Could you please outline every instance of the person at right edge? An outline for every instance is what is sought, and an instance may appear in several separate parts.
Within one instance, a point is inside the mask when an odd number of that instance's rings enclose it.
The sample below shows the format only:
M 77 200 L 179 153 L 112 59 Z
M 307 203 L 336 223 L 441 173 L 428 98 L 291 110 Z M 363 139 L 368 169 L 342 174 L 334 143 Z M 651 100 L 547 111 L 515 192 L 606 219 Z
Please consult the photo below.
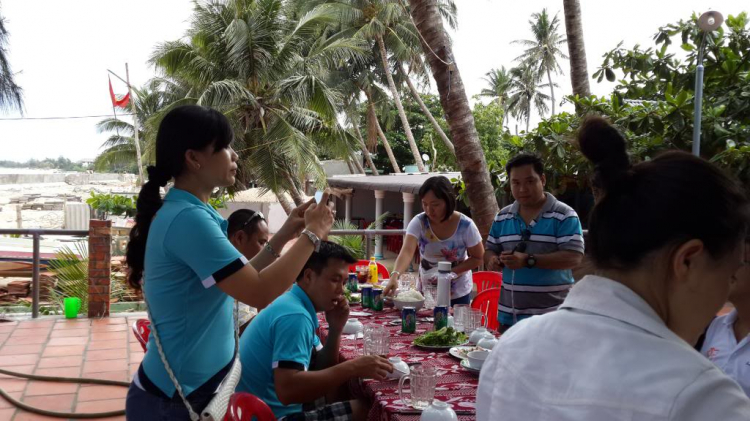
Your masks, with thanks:
M 577 213 L 569 206 L 559 201 L 551 194 L 544 191 L 546 180 L 542 161 L 538 156 L 524 153 L 513 158 L 506 164 L 506 170 L 515 202 L 501 210 L 495 218 L 486 241 L 484 260 L 489 271 L 502 271 L 503 277 L 498 308 L 499 331 L 503 332 L 521 320 L 556 310 L 575 281 L 571 270 L 579 265 L 583 257 L 584 245 L 581 225 Z
M 750 421 L 750 401 L 738 384 L 693 348 L 706 326 L 724 305 L 730 288 L 743 268 L 744 240 L 750 219 L 750 205 L 738 182 L 705 160 L 681 151 L 667 151 L 648 161 L 630 165 L 623 136 L 603 118 L 589 116 L 582 125 L 578 135 L 581 152 L 594 164 L 594 182 L 601 186 L 600 196 L 591 213 L 586 248 L 595 267 L 595 275 L 587 275 L 575 284 L 557 311 L 528 319 L 503 334 L 483 366 L 477 391 L 476 416 L 477 421 L 501 420 L 610 421 Z

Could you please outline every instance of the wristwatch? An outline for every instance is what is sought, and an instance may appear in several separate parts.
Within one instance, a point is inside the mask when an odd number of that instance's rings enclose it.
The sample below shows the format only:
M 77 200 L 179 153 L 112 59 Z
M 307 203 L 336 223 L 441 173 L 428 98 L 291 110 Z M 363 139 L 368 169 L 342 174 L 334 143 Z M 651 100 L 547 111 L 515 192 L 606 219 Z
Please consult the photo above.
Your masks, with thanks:
M 394 275 L 400 276 L 401 274 L 401 272 L 396 270 L 393 270 L 391 273 L 392 277 Z
M 533 254 L 529 254 L 526 261 L 526 267 L 530 269 L 535 267 L 536 263 L 536 259 L 534 255 Z
M 314 251 L 317 252 L 319 251 L 321 242 L 320 238 L 314 233 L 308 230 L 309 229 L 304 229 L 301 234 L 307 236 L 314 246 Z

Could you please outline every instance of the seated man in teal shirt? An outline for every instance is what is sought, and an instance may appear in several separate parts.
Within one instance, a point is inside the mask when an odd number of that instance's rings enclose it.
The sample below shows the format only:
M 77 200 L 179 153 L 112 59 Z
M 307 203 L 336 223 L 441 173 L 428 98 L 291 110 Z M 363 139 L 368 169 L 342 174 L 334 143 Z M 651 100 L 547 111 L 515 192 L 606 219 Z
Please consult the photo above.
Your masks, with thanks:
M 346 382 L 353 378 L 363 377 L 384 379 L 393 369 L 387 359 L 381 356 L 365 356 L 339 363 L 339 348 L 342 331 L 349 314 L 348 302 L 343 294 L 349 265 L 357 262 L 342 246 L 323 241 L 319 251 L 312 254 L 291 290 L 280 297 L 258 314 L 241 337 L 240 354 L 243 370 L 238 390 L 254 394 L 266 402 L 278 418 L 286 421 L 309 420 L 357 421 L 366 419 L 369 405 L 357 400 L 329 403 L 325 398 L 335 395 Z M 317 312 L 324 312 L 330 328 L 326 342 L 323 346 L 315 333 L 318 327 Z

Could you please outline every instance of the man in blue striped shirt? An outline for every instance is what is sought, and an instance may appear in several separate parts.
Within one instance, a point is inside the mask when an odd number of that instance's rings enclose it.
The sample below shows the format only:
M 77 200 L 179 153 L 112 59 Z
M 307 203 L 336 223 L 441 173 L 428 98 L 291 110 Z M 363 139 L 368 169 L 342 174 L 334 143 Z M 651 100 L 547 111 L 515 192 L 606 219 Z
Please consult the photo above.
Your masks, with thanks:
M 503 271 L 503 280 L 498 309 L 498 318 L 501 332 L 523 319 L 555 310 L 562 302 L 573 283 L 572 270 L 582 261 L 584 246 L 581 226 L 577 213 L 570 207 L 544 191 L 546 180 L 541 159 L 532 154 L 521 154 L 507 162 L 506 169 L 515 202 L 501 210 L 495 218 L 486 243 L 485 264 L 489 270 Z

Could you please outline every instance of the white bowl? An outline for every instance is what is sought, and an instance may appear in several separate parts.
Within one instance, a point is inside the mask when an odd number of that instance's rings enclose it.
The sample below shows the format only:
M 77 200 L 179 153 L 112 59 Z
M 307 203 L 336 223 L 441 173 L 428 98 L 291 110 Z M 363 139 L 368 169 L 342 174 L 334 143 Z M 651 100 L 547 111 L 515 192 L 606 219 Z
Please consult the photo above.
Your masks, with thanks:
M 403 301 L 397 300 L 394 296 L 393 301 L 394 305 L 397 309 L 402 310 L 404 306 L 405 307 L 414 307 L 418 312 L 424 305 L 425 300 L 423 299 L 419 301 Z
M 493 349 L 496 344 L 497 344 L 498 340 L 494 336 L 488 336 L 478 341 L 477 346 L 488 351 Z
M 390 379 L 399 379 L 403 376 L 410 374 L 410 368 L 406 362 L 402 361 L 400 357 L 391 357 L 387 360 L 392 364 L 394 368 L 393 372 L 388 374 L 387 377 Z
M 489 355 L 489 351 L 472 351 L 467 354 L 467 358 L 468 360 L 469 366 L 475 369 L 481 369 L 485 361 Z
M 363 331 L 364 326 L 363 325 L 358 319 L 348 319 L 343 329 L 343 334 L 355 334 L 360 332 Z

